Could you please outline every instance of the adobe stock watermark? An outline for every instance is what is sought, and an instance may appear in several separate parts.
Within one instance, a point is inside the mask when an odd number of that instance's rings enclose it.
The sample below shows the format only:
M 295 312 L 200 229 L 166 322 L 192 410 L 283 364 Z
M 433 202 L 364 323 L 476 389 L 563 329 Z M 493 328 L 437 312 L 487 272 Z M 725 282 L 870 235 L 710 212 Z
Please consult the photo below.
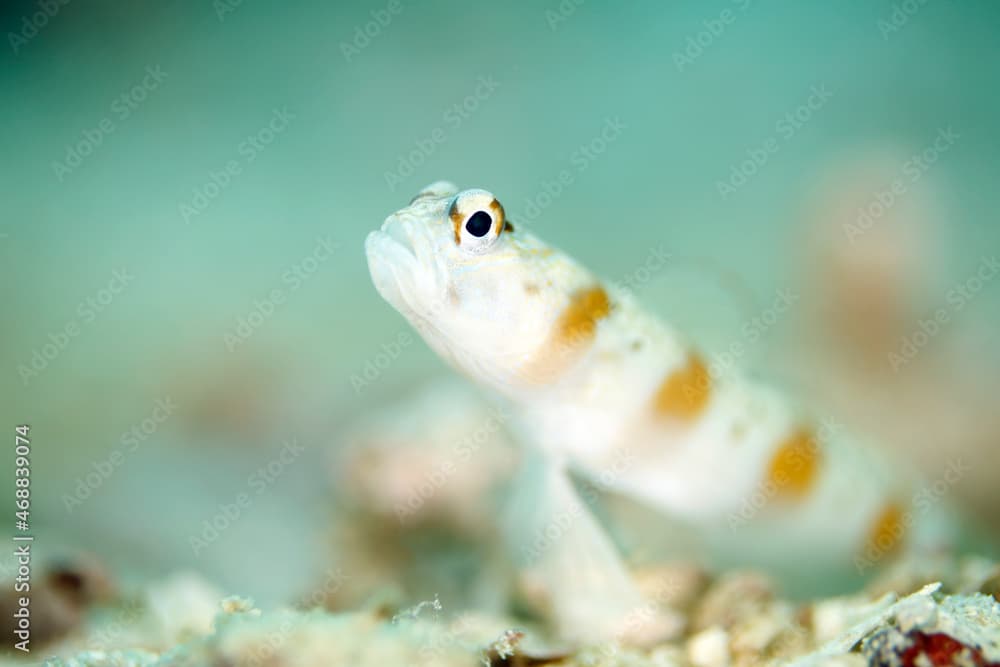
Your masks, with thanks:
M 673 254 L 665 248 L 662 244 L 658 244 L 649 250 L 643 262 L 619 280 L 608 283 L 611 288 L 629 293 L 633 293 L 639 288 L 649 283 L 653 277 L 665 268 L 673 258 Z
M 763 510 L 792 483 L 792 477 L 798 474 L 803 468 L 814 465 L 814 461 L 821 456 L 823 448 L 834 442 L 837 435 L 843 431 L 843 425 L 829 417 L 822 420 L 813 437 L 803 446 L 795 448 L 784 462 L 784 466 L 773 476 L 769 476 L 757 484 L 749 495 L 744 498 L 738 511 L 731 512 L 727 518 L 730 530 L 734 532 L 749 523 L 757 514 Z
M 701 25 L 702 29 L 693 35 L 689 35 L 685 41 L 684 49 L 673 53 L 673 62 L 679 72 L 692 65 L 714 44 L 739 17 L 744 12 L 751 6 L 753 0 L 732 0 L 731 7 L 724 8 L 716 17 L 704 20 Z
M 962 312 L 970 303 L 1000 271 L 1000 260 L 994 255 L 982 258 L 975 272 L 964 280 L 952 286 L 946 294 L 945 305 L 938 308 L 929 316 L 920 318 L 917 323 L 917 328 L 902 338 L 898 347 L 888 353 L 887 362 L 892 371 L 898 371 L 918 356 L 921 350 L 949 324 L 953 315 Z
M 415 514 L 460 470 L 461 466 L 469 461 L 485 444 L 489 442 L 510 418 L 510 414 L 502 406 L 489 409 L 488 417 L 475 429 L 453 444 L 451 448 L 451 455 L 415 485 L 410 496 L 402 503 L 398 504 L 394 509 L 398 521 L 402 523 Z
M 404 8 L 400 0 L 390 0 L 384 8 L 370 11 L 370 20 L 362 24 L 355 26 L 352 37 L 349 41 L 341 41 L 339 46 L 342 54 L 347 62 L 351 62 L 375 40 L 379 37 L 392 22 L 394 18 L 403 12 Z
M 550 8 L 546 10 L 544 16 L 549 30 L 554 32 L 564 23 L 577 12 L 576 11 L 585 3 L 585 0 L 560 0 L 555 8 Z
M 656 624 L 664 608 L 671 609 L 670 601 L 676 598 L 678 592 L 682 590 L 680 582 L 676 576 L 665 577 L 661 576 L 657 579 L 655 587 L 646 593 L 644 602 L 626 613 L 611 639 L 600 646 L 598 653 L 608 659 L 617 661 L 622 653 L 625 646 L 634 645 L 634 638 L 644 636 L 644 629 Z
M 126 598 L 120 606 L 116 606 L 114 614 L 111 618 L 105 618 L 92 634 L 87 637 L 86 648 L 90 651 L 112 651 L 121 641 L 127 632 L 134 631 L 134 625 L 143 619 L 148 611 L 148 607 L 140 599 Z
M 248 166 L 254 162 L 262 152 L 287 130 L 289 123 L 296 116 L 286 109 L 274 109 L 271 118 L 252 135 L 249 135 L 237 145 L 237 157 L 229 160 L 219 168 L 210 170 L 206 181 L 193 189 L 189 200 L 178 204 L 178 211 L 185 224 L 189 224 L 196 218 L 204 213 L 210 206 L 233 182 L 243 171 Z
M 530 566 L 537 562 L 545 552 L 562 539 L 579 519 L 585 515 L 589 507 L 596 506 L 601 490 L 615 487 L 618 480 L 635 466 L 637 459 L 632 451 L 622 448 L 617 451 L 609 466 L 600 473 L 595 480 L 582 484 L 576 501 L 568 509 L 552 513 L 544 524 L 536 528 L 530 543 L 521 547 L 521 566 Z
M 63 493 L 62 500 L 67 513 L 71 514 L 87 500 L 123 465 L 130 455 L 134 454 L 147 439 L 157 432 L 161 425 L 169 419 L 177 409 L 177 405 L 169 395 L 156 400 L 148 416 L 134 424 L 119 437 L 118 445 L 114 447 L 106 458 L 91 463 L 91 470 L 76 479 L 73 493 Z
M 15 56 L 19 55 L 20 51 L 26 44 L 37 36 L 61 10 L 65 5 L 69 4 L 70 0 L 40 0 L 36 3 L 39 10 L 22 17 L 20 33 L 7 32 L 8 41 Z
M 527 200 L 520 214 L 513 219 L 517 221 L 532 221 L 539 217 L 543 211 L 552 205 L 576 180 L 582 174 L 618 140 L 624 130 L 628 127 L 618 116 L 606 119 L 602 127 L 598 133 L 572 151 L 569 158 L 569 168 L 562 169 L 551 179 L 543 180 L 539 191 Z
M 426 666 L 449 664 L 457 648 L 467 655 L 471 667 L 473 648 L 481 638 L 475 637 L 473 631 L 475 626 L 469 611 L 454 616 L 441 626 L 444 630 L 423 633 L 421 644 L 417 652 L 418 656 L 412 664 Z M 436 612 L 435 617 L 444 609 L 436 594 L 433 600 L 423 602 L 394 616 L 391 622 L 395 624 L 415 621 L 426 607 Z
M 720 196 L 725 199 L 749 182 L 787 142 L 791 140 L 832 98 L 834 93 L 827 88 L 825 84 L 811 86 L 809 96 L 800 104 L 785 113 L 775 124 L 773 133 L 758 144 L 747 149 L 745 153 L 745 159 L 731 166 L 728 179 L 716 181 L 716 188 Z
M 910 507 L 903 511 L 898 521 L 892 521 L 891 530 L 881 531 L 866 546 L 862 554 L 855 558 L 854 564 L 859 574 L 863 574 L 887 556 L 893 554 L 905 536 L 916 524 L 920 518 L 928 514 L 973 467 L 961 458 L 949 459 L 943 474 L 935 480 L 920 487 L 912 497 Z
M 262 298 L 254 299 L 252 308 L 248 313 L 235 317 L 235 327 L 223 335 L 223 342 L 228 351 L 232 352 L 245 342 L 274 315 L 278 308 L 328 261 L 341 246 L 329 236 L 318 237 L 313 250 L 281 274 L 281 286 L 273 288 Z
M 307 610 L 323 607 L 332 595 L 336 594 L 350 578 L 343 571 L 342 567 L 335 567 L 327 570 L 322 584 L 312 588 L 310 592 L 299 598 L 296 602 L 296 607 L 302 608 Z
M 59 330 L 47 333 L 47 341 L 32 350 L 30 361 L 18 365 L 18 374 L 24 386 L 28 386 L 32 380 L 40 375 L 69 345 L 73 339 L 81 334 L 86 326 L 94 322 L 99 315 L 106 310 L 135 278 L 127 269 L 114 269 L 109 282 L 95 293 L 86 297 L 79 302 L 75 310 L 75 316 L 69 320 Z
M 877 27 L 884 41 L 888 40 L 891 34 L 899 31 L 910 22 L 910 21 L 930 0 L 903 0 L 893 5 L 892 10 L 888 17 L 882 18 L 877 21 Z
M 294 631 L 308 621 L 309 615 L 303 614 L 285 620 L 275 629 L 271 630 L 260 636 L 256 642 L 241 654 L 240 664 L 247 667 L 272 666 L 279 662 L 278 652 L 295 635 Z M 327 570 L 323 584 L 314 589 L 310 595 L 298 601 L 298 605 L 307 609 L 322 607 L 326 600 L 340 590 L 349 577 L 343 573 L 342 569 L 338 567 Z
M 762 339 L 801 299 L 801 295 L 787 287 L 775 291 L 770 303 L 756 314 L 743 322 L 737 336 L 718 352 L 711 355 L 708 361 L 708 374 L 697 382 L 685 385 L 684 390 L 685 398 L 692 400 L 701 395 L 721 378 L 734 375 L 738 369 L 738 361 L 748 352 L 749 346 Z
M 775 291 L 770 303 L 758 313 L 743 322 L 740 329 L 740 335 L 732 340 L 722 351 L 712 356 L 709 371 L 710 379 L 716 380 L 726 374 L 735 372 L 738 360 L 746 354 L 748 345 L 752 345 L 763 338 L 801 299 L 801 295 L 790 288 L 782 288 Z
M 402 330 L 390 341 L 382 343 L 377 353 L 365 361 L 360 372 L 351 373 L 350 382 L 356 395 L 360 395 L 381 377 L 416 339 L 411 330 L 407 328 Z M 442 295 L 430 304 L 425 315 L 419 320 L 411 324 L 421 335 L 434 334 L 428 323 L 437 321 L 442 314 L 447 312 L 451 304 L 448 295 Z M 464 358 L 463 350 L 451 350 L 456 360 Z
M 909 191 L 911 186 L 920 180 L 961 137 L 951 126 L 939 130 L 934 140 L 922 150 L 912 155 L 902 163 L 899 170 L 887 187 L 879 191 L 857 210 L 854 221 L 843 225 L 844 232 L 849 242 L 853 244 L 887 214 Z
M 365 361 L 360 373 L 356 372 L 351 374 L 350 381 L 356 395 L 362 394 L 368 387 L 379 379 L 414 341 L 416 337 L 407 330 L 399 332 L 394 340 L 382 344 L 376 354 Z
M 729 344 L 707 357 L 707 373 L 701 375 L 694 381 L 686 383 L 681 391 L 686 401 L 698 401 L 716 383 L 722 378 L 735 376 L 739 369 L 738 362 L 748 352 L 751 345 L 764 338 L 771 329 L 780 322 L 800 299 L 801 295 L 789 288 L 783 288 L 775 291 L 770 303 L 751 317 L 744 320 L 739 330 L 739 335 L 733 337 Z
M 442 124 L 434 128 L 426 135 L 415 140 L 412 149 L 398 157 L 396 168 L 392 171 L 385 171 L 383 176 L 387 186 L 393 192 L 435 153 L 439 147 L 448 141 L 449 133 L 457 130 L 490 99 L 501 84 L 491 75 L 478 77 L 475 87 L 472 92 L 446 109 L 442 115 Z
M 220 22 L 224 22 L 226 16 L 234 12 L 243 5 L 244 0 L 213 0 L 213 8 L 217 17 Z
M 83 130 L 77 140 L 65 147 L 62 161 L 53 160 L 51 164 L 52 170 L 58 181 L 62 182 L 105 142 L 146 100 L 159 89 L 162 83 L 168 76 L 160 65 L 146 67 L 144 76 L 139 82 L 120 94 L 110 103 L 109 112 L 94 125 Z
M 268 491 L 287 470 L 307 450 L 294 436 L 283 443 L 278 454 L 251 474 L 247 480 L 248 491 L 241 491 L 233 498 L 232 502 L 220 503 L 214 513 L 202 521 L 198 532 L 188 536 L 188 543 L 196 557 L 212 544 L 217 541 L 226 530 L 238 521 L 253 506 L 255 499 Z

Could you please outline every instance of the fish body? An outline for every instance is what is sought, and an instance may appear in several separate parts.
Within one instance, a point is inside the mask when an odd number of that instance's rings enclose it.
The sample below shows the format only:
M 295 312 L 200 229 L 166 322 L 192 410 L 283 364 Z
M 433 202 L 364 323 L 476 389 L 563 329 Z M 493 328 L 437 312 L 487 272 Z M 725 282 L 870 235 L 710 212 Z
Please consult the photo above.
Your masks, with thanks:
M 812 560 L 811 568 L 878 559 L 898 550 L 908 529 L 906 505 L 891 476 L 850 444 L 837 425 L 805 419 L 787 398 L 767 387 L 734 375 L 714 376 L 695 347 L 638 303 L 629 292 L 610 286 L 578 262 L 524 230 L 513 228 L 497 198 L 485 190 L 460 190 L 441 181 L 422 190 L 407 207 L 391 215 L 365 242 L 371 276 L 378 292 L 416 328 L 431 348 L 473 381 L 504 396 L 515 407 L 519 437 L 531 446 L 536 473 L 526 473 L 522 507 L 527 539 L 545 529 L 559 512 L 573 512 L 576 535 L 555 540 L 528 565 L 547 564 L 548 577 L 555 580 L 584 549 L 599 554 L 576 579 L 623 583 L 613 564 L 608 542 L 563 477 L 570 470 L 577 470 L 603 487 L 628 496 L 739 544 L 739 531 L 751 523 L 789 554 Z M 588 594 L 586 586 L 553 584 L 553 612 L 594 633 L 607 629 L 600 614 L 577 603 Z

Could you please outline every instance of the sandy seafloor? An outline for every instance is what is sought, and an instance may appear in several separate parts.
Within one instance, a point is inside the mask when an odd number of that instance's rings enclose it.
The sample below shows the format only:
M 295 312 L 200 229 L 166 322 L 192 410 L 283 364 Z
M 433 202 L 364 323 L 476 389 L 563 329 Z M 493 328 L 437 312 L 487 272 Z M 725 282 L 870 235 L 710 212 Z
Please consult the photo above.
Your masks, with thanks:
M 31 663 L 79 667 L 175 665 L 237 666 L 404 665 L 627 665 L 688 666 L 791 664 L 796 665 L 1000 665 L 1000 564 L 983 559 L 942 557 L 934 561 L 896 563 L 854 595 L 794 603 L 779 596 L 768 577 L 748 570 L 711 575 L 693 565 L 666 565 L 634 572 L 637 582 L 655 602 L 635 614 L 631 627 L 640 629 L 654 615 L 667 620 L 644 647 L 622 641 L 605 641 L 582 647 L 567 647 L 552 640 L 541 627 L 513 619 L 474 613 L 452 613 L 435 598 L 402 610 L 378 598 L 353 611 L 282 608 L 262 612 L 249 598 L 221 597 L 215 586 L 195 575 L 181 573 L 129 593 L 112 588 L 105 575 L 92 567 L 48 572 L 45 588 L 35 594 L 33 636 L 54 635 L 43 647 L 33 638 Z M 673 581 L 667 594 L 655 594 L 656 582 Z M 3 664 L 27 664 L 5 657 Z

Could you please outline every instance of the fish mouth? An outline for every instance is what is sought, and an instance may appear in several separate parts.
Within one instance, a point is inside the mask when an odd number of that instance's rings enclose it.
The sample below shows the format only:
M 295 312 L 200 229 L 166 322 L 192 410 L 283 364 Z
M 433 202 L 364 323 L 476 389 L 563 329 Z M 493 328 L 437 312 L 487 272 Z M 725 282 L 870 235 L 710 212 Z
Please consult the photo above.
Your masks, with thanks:
M 412 236 L 410 235 L 402 222 L 390 218 L 384 222 L 379 231 L 400 246 L 404 248 L 416 259 L 416 252 Z
M 374 284 L 378 291 L 389 301 L 394 302 L 388 297 L 387 292 L 398 292 L 399 285 L 404 275 L 415 269 L 416 258 L 410 247 L 402 244 L 384 230 L 374 230 L 366 237 L 365 248 L 369 270 Z
M 411 310 L 416 296 L 415 291 L 421 272 L 414 241 L 402 222 L 389 217 L 380 228 L 369 233 L 365 242 L 365 247 L 369 270 L 374 285 L 381 296 L 395 308 L 405 314 Z

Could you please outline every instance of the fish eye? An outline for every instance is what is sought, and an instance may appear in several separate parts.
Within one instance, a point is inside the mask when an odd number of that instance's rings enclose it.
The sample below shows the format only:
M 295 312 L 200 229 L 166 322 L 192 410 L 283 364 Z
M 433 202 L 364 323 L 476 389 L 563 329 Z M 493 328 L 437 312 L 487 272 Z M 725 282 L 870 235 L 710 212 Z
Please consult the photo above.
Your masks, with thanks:
M 454 227 L 454 242 L 464 251 L 475 254 L 481 254 L 490 249 L 504 232 L 510 229 L 506 223 L 503 208 L 492 194 L 484 190 L 475 189 L 461 192 L 454 197 L 448 210 L 448 215 Z
M 465 226 L 467 231 L 475 237 L 484 237 L 493 227 L 493 219 L 487 212 L 480 210 L 473 214 L 467 221 Z

